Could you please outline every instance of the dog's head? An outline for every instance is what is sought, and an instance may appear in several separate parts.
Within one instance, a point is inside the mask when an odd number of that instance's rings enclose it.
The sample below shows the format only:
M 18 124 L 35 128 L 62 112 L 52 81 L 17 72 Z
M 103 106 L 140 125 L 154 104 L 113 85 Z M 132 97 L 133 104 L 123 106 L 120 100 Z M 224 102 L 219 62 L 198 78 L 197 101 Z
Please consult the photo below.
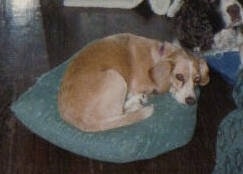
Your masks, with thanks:
M 160 53 L 162 58 L 161 61 L 156 64 L 151 70 L 151 75 L 153 80 L 158 87 L 157 92 L 162 93 L 160 92 L 170 91 L 174 98 L 179 102 L 185 104 L 192 105 L 196 103 L 197 99 L 195 91 L 195 87 L 199 85 L 202 86 L 206 85 L 209 81 L 209 69 L 205 60 L 196 57 L 190 53 L 181 48 L 178 48 L 169 43 L 165 43 L 160 49 Z
M 236 0 L 220 0 L 219 11 L 221 14 L 225 23 L 225 28 L 229 28 L 241 25 L 242 23 L 243 25 L 243 9 L 241 4 Z

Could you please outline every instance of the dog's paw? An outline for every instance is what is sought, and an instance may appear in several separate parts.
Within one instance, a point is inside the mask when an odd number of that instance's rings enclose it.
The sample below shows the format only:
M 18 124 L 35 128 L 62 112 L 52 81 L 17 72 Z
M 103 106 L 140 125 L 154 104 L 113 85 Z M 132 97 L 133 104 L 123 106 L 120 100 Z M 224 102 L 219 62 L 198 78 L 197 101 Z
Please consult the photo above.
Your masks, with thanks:
M 142 109 L 143 111 L 142 110 L 144 118 L 145 119 L 149 117 L 152 116 L 152 115 L 154 111 L 154 107 L 152 103 L 151 105 L 147 106 Z
M 125 112 L 131 112 L 141 109 L 146 102 L 147 102 L 148 98 L 146 94 L 141 94 L 133 95 L 129 94 L 125 102 L 124 107 Z
M 141 104 L 146 104 L 148 101 L 148 95 L 144 94 L 142 94 L 140 99 L 139 99 Z

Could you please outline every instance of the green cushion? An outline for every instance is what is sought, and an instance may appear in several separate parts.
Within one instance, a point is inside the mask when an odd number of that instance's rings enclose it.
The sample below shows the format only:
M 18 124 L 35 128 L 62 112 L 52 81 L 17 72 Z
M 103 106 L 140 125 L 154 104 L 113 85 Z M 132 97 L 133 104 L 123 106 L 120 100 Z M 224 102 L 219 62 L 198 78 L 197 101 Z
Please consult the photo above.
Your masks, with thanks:
M 218 134 L 217 133 L 216 160 L 216 165 L 214 169 L 213 174 L 242 174 L 243 172 L 243 110 L 242 108 L 240 109 L 236 109 L 227 115 L 221 123 L 219 127 Z
M 51 71 L 41 76 L 33 87 L 19 97 L 19 99 L 12 104 L 11 108 L 14 112 L 19 120 L 31 130 L 48 141 L 62 148 L 83 156 L 99 160 L 120 163 L 151 158 L 186 144 L 191 138 L 193 134 L 196 122 L 196 106 L 186 106 L 178 103 L 168 94 L 152 97 L 149 101 L 155 104 L 155 111 L 152 117 L 138 123 L 129 126 L 106 131 L 98 133 L 86 133 L 79 130 L 64 122 L 59 116 L 57 108 L 57 94 L 61 78 L 67 65 L 71 58 L 70 59 Z
M 238 74 L 238 76 L 236 84 L 234 87 L 233 93 L 233 97 L 238 108 L 229 113 L 223 120 L 220 125 L 219 128 L 217 136 L 216 157 L 216 165 L 214 169 L 213 174 L 226 174 L 230 173 L 235 174 L 242 174 L 243 172 L 243 68 Z
M 238 77 L 236 83 L 234 87 L 233 93 L 233 97 L 237 106 L 240 108 L 243 108 L 243 69 L 238 73 Z

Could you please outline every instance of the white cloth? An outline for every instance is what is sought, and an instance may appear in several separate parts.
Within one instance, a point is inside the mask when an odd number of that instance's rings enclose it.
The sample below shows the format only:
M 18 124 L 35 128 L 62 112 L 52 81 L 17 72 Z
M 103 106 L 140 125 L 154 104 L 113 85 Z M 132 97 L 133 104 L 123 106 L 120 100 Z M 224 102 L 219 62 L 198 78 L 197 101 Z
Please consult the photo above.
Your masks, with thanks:
M 95 7 L 112 8 L 121 8 L 128 9 L 136 7 L 139 4 L 144 0 L 64 0 L 64 6 L 72 6 L 89 7 Z
M 130 9 L 135 7 L 140 4 L 143 0 L 64 0 L 64 6 L 84 7 L 94 7 L 111 8 L 115 8 Z M 183 4 L 184 0 L 149 0 L 149 3 L 153 12 L 159 15 L 168 15 L 169 17 L 173 17 Z

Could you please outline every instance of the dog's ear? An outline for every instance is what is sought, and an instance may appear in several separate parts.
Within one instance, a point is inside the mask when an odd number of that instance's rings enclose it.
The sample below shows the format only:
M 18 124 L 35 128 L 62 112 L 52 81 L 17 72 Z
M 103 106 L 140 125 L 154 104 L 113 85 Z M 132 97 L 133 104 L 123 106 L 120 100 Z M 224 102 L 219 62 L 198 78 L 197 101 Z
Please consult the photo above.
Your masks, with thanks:
M 205 60 L 200 58 L 199 61 L 199 67 L 201 78 L 199 85 L 204 86 L 209 83 L 210 79 L 209 78 L 209 69 L 207 64 Z
M 169 59 L 171 59 L 174 52 L 175 53 L 177 49 L 178 51 L 178 48 L 172 44 L 166 41 L 164 41 L 164 42 L 157 45 L 159 46 L 154 48 L 156 49 L 152 50 L 152 58 L 154 63 L 157 64 L 162 61 Z
M 160 93 L 167 92 L 169 90 L 170 86 L 170 77 L 172 70 L 173 65 L 172 64 L 170 61 L 162 61 L 158 63 L 155 66 L 150 69 L 149 74 L 153 82 L 155 83 L 157 92 Z
M 160 46 L 159 50 L 159 54 L 160 56 L 165 58 L 170 56 L 171 55 L 177 50 L 178 50 L 178 47 L 177 46 L 170 43 L 166 41 Z

